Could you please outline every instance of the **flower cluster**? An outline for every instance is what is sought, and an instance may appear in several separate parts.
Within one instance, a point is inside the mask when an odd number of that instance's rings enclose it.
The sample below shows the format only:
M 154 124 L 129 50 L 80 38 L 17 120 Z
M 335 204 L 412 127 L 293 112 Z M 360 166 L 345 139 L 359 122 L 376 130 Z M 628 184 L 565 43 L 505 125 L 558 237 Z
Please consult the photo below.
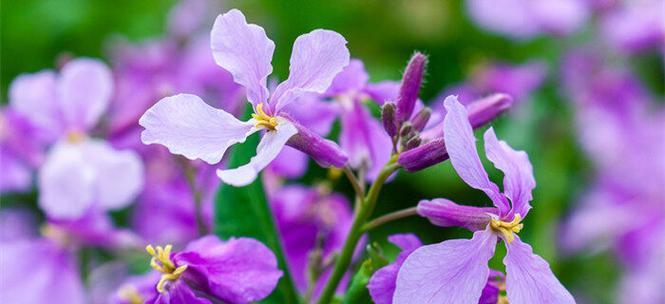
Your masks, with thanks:
M 492 59 L 473 64 L 468 80 L 445 87 L 430 101 L 420 97 L 432 56 L 413 52 L 400 79 L 375 81 L 363 61 L 350 55 L 355 46 L 338 32 L 318 28 L 294 38 L 286 79 L 277 82 L 272 63 L 276 46 L 262 27 L 249 21 L 238 8 L 216 15 L 222 9 L 205 0 L 182 0 L 171 13 L 166 36 L 138 43 L 114 40 L 108 62 L 92 58 L 62 58 L 56 68 L 18 75 L 10 84 L 7 104 L 0 107 L 0 192 L 4 203 L 0 211 L 0 303 L 166 303 L 367 303 L 387 304 L 432 303 L 490 304 L 573 303 L 586 297 L 585 292 L 566 288 L 547 260 L 551 255 L 528 243 L 560 245 L 567 255 L 588 248 L 613 248 L 623 272 L 615 297 L 622 303 L 659 303 L 665 300 L 663 285 L 665 218 L 662 214 L 665 178 L 665 111 L 639 78 L 621 64 L 608 65 L 609 58 L 628 58 L 642 52 L 663 51 L 663 18 L 654 12 L 658 1 L 641 2 L 562 0 L 468 0 L 465 5 L 470 17 L 480 28 L 524 42 L 542 36 L 572 37 L 589 21 L 611 51 L 588 46 L 566 51 L 559 71 L 543 58 L 530 58 L 519 65 Z M 553 84 L 560 84 L 574 111 L 576 134 L 593 167 L 593 183 L 555 233 L 559 239 L 534 239 L 530 229 L 540 204 L 535 182 L 542 165 L 532 157 L 497 136 L 521 147 L 522 143 L 499 126 L 486 127 L 503 114 L 516 121 L 532 117 L 532 100 L 542 98 Z M 427 200 L 409 191 L 406 207 L 377 217 L 384 188 L 445 170 L 447 161 L 468 191 L 481 190 L 488 203 L 458 204 L 455 192 Z M 379 226 L 401 227 L 394 222 L 413 215 L 429 233 L 374 233 Z M 502 187 L 493 182 L 483 163 L 491 164 L 503 174 Z M 441 228 L 461 231 L 470 237 L 438 238 Z M 480 159 L 474 131 L 482 129 L 485 163 Z M 534 124 L 515 134 L 537 133 Z M 386 239 L 400 250 L 392 257 L 392 245 L 382 246 Z

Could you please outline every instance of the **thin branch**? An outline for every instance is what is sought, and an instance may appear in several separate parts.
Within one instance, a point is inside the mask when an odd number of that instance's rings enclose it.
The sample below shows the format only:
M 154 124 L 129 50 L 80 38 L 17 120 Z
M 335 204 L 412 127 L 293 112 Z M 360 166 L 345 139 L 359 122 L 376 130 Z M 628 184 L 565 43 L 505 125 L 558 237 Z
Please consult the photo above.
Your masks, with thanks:
M 356 196 L 357 197 L 361 198 L 365 196 L 365 192 L 363 186 L 362 188 L 361 184 L 356 177 L 352 171 L 347 165 L 343 170 L 349 181 L 354 189 Z
M 417 215 L 417 207 L 413 207 L 393 212 L 379 217 L 367 223 L 363 226 L 363 231 L 368 231 L 376 228 L 388 222 L 396 220 L 415 215 Z

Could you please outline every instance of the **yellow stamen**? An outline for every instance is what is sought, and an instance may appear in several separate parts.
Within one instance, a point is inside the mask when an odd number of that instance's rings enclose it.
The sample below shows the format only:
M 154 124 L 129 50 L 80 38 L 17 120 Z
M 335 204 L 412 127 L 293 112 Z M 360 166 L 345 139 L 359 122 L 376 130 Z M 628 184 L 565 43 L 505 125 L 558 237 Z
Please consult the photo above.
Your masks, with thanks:
M 514 218 L 511 222 L 507 222 L 496 219 L 491 219 L 490 224 L 491 228 L 497 232 L 501 233 L 506 241 L 510 243 L 515 239 L 514 233 L 519 233 L 523 227 L 523 224 L 520 223 L 522 219 L 519 214 L 515 214 Z
M 183 265 L 178 267 L 171 261 L 170 257 L 172 249 L 172 245 L 168 245 L 164 247 L 158 246 L 155 248 L 151 245 L 146 246 L 146 250 L 152 257 L 150 264 L 152 268 L 162 273 L 163 273 L 157 285 L 157 289 L 160 293 L 164 291 L 165 284 L 169 281 L 174 281 L 178 279 L 183 272 L 187 269 L 187 265 Z
M 66 138 L 68 142 L 73 143 L 78 143 L 84 140 L 85 138 L 85 134 L 81 132 L 77 131 L 71 131 L 67 133 Z
M 266 114 L 263 110 L 263 103 L 261 103 L 256 106 L 255 113 L 250 116 L 256 120 L 255 127 L 259 128 L 263 127 L 271 131 L 275 130 L 275 129 L 278 124 L 277 118 L 273 116 Z
M 118 297 L 122 300 L 126 301 L 130 304 L 140 304 L 144 303 L 144 301 L 141 295 L 135 287 L 131 285 L 127 284 L 128 285 L 123 285 L 118 291 Z

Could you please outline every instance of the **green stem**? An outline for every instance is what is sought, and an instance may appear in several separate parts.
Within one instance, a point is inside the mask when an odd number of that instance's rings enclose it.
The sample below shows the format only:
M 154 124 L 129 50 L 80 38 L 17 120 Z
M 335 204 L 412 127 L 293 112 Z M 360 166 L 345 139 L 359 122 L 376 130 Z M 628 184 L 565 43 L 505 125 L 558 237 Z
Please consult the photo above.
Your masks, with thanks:
M 370 221 L 363 226 L 363 231 L 367 231 L 371 230 L 388 222 L 415 215 L 417 215 L 417 207 L 409 208 L 393 212 L 379 217 L 375 219 Z
M 185 172 L 188 185 L 193 196 L 195 218 L 198 232 L 200 236 L 207 235 L 209 232 L 203 216 L 202 203 L 202 194 L 196 186 L 196 168 L 189 162 L 185 160 Z
M 400 166 L 396 163 L 396 156 L 393 156 L 388 164 L 386 164 L 370 188 L 363 200 L 361 200 L 354 212 L 354 219 L 349 234 L 346 239 L 341 252 L 335 264 L 331 275 L 323 290 L 317 304 L 327 304 L 331 303 L 336 289 L 340 281 L 346 272 L 350 264 L 356 247 L 363 234 L 363 226 L 372 213 L 382 187 L 385 182 Z

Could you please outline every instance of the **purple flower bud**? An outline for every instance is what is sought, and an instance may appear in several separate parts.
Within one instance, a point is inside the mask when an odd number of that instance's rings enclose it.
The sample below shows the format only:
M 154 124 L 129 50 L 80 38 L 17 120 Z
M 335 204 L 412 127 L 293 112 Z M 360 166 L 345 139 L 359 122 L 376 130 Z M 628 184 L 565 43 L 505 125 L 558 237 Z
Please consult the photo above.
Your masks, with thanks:
M 427 60 L 427 58 L 424 54 L 417 52 L 412 57 L 407 67 L 403 77 L 397 101 L 397 120 L 399 123 L 409 120 L 414 110 L 415 105 L 418 98 L 419 91 L 421 86 Z
M 411 123 L 414 129 L 420 132 L 424 129 L 431 116 L 432 112 L 430 108 L 426 107 L 422 108 L 411 121 Z
M 396 110 L 396 105 L 392 102 L 386 102 L 382 108 L 381 116 L 384 129 L 390 137 L 394 137 L 397 133 Z
M 335 142 L 325 139 L 299 123 L 285 115 L 285 117 L 291 121 L 298 131 L 298 133 L 290 138 L 287 142 L 288 145 L 307 154 L 318 163 L 321 167 L 341 167 L 345 166 L 348 160 L 347 156 Z
M 410 122 L 406 122 L 401 126 L 400 131 L 400 137 L 404 138 L 403 139 L 408 137 L 409 134 L 413 131 L 413 127 Z
M 467 109 L 470 123 L 474 129 L 486 124 L 508 109 L 513 103 L 513 98 L 509 95 L 501 93 L 496 93 L 474 101 L 467 106 Z
M 410 139 L 405 142 L 403 151 L 405 151 L 413 149 L 417 147 L 422 143 L 422 139 L 418 136 L 420 135 L 416 133 Z
M 401 153 L 398 159 L 398 163 L 408 172 L 415 172 L 436 164 L 448 159 L 448 155 L 446 149 L 443 138 L 437 138 L 428 143 L 407 151 Z

